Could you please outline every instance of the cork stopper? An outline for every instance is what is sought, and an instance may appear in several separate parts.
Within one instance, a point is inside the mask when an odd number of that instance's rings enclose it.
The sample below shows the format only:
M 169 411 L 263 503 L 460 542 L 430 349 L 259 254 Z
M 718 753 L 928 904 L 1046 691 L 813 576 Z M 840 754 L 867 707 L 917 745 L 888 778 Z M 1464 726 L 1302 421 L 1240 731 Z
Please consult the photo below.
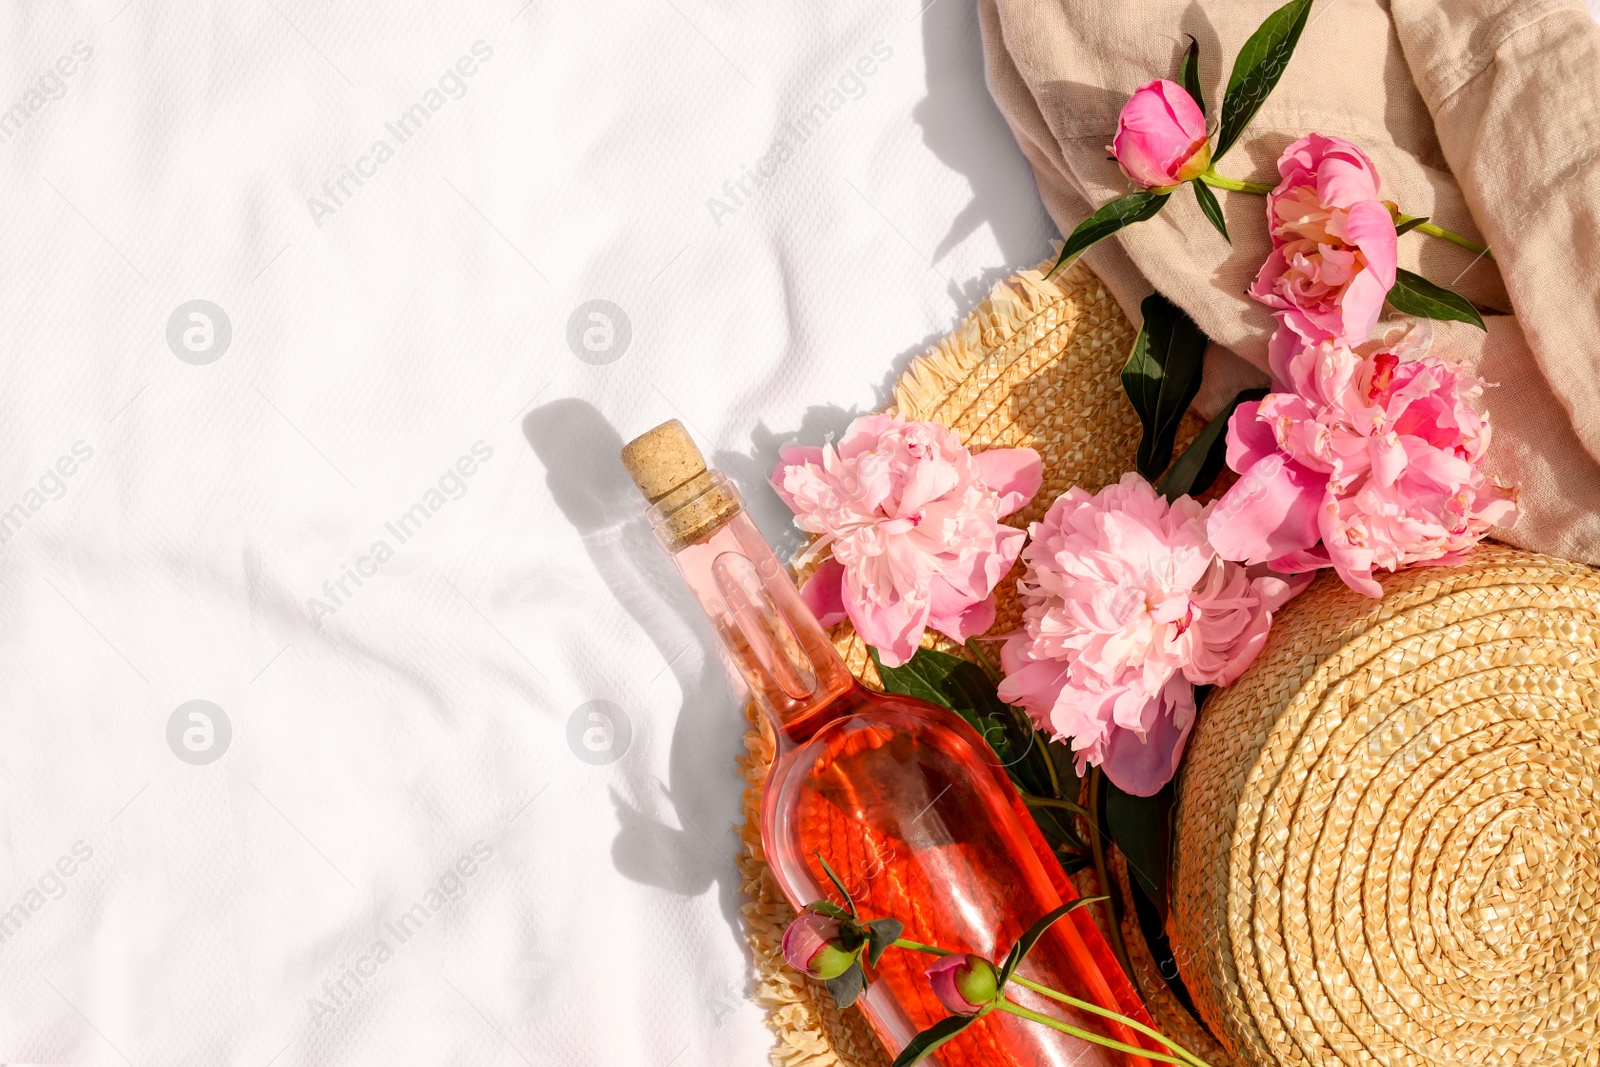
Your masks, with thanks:
M 658 536 L 671 551 L 707 539 L 743 509 L 737 493 L 720 474 L 707 468 L 703 456 L 679 420 L 671 420 L 654 428 L 625 445 L 621 452 L 622 465 L 651 504 L 651 522 Z
M 674 419 L 657 426 L 625 445 L 621 452 L 622 464 L 646 498 L 653 504 L 707 469 L 703 456 L 680 421 Z

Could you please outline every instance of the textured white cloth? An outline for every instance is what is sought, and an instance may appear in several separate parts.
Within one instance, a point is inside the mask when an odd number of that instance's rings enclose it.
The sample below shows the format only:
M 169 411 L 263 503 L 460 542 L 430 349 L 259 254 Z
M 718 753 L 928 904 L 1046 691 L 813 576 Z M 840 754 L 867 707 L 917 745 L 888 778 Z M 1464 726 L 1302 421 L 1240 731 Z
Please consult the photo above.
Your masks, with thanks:
M 748 492 L 763 528 L 791 548 L 778 503 L 758 481 L 784 438 L 819 435 L 884 402 L 892 375 L 1010 270 L 1047 256 L 1054 231 L 987 89 L 969 1 L 744 5 L 695 0 L 471 0 L 458 4 L 72 0 L 13 7 L 0 25 L 9 71 L 0 89 L 0 329 L 4 350 L 0 461 L 0 1061 L 155 1065 L 445 1064 L 760 1065 L 772 1040 L 752 1004 L 735 869 L 742 712 L 614 457 L 624 437 L 679 416 Z

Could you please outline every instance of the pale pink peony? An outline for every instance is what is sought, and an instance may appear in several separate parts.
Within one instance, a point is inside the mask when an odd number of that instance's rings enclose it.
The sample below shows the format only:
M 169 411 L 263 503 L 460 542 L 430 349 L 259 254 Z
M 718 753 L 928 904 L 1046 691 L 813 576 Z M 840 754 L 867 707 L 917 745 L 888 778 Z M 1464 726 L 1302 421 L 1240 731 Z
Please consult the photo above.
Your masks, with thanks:
M 1108 149 L 1116 158 L 1125 175 L 1144 188 L 1169 188 L 1199 176 L 1210 167 L 1211 152 L 1203 113 L 1185 90 L 1171 80 L 1157 79 L 1138 88 L 1121 109 L 1113 143 Z
M 1356 346 L 1369 338 L 1397 273 L 1397 239 L 1395 222 L 1388 206 L 1378 199 L 1379 178 L 1369 158 L 1359 148 L 1343 139 L 1312 133 L 1288 146 L 1277 163 L 1282 180 L 1267 198 L 1267 214 L 1273 249 L 1250 290 L 1250 296 L 1278 310 L 1280 320 L 1308 343 L 1332 338 Z
M 1253 575 L 1218 556 L 1205 536 L 1208 507 L 1184 495 L 1169 505 L 1141 476 L 1131 473 L 1094 495 L 1076 487 L 1059 497 L 1041 522 L 1033 524 L 1023 557 L 1029 568 L 1019 587 L 1026 600 L 1024 629 L 1007 640 L 1001 651 L 1006 676 L 999 689 L 1002 700 L 1024 707 L 1044 731 L 1071 738 L 1079 766 L 1100 765 L 1115 785 L 1134 795 L 1152 795 L 1174 775 L 1195 716 L 1193 685 L 1233 683 L 1255 658 L 1265 641 L 1272 614 L 1299 586 L 1272 574 Z
M 988 630 L 995 618 L 993 590 L 1015 562 L 1025 539 L 1023 532 L 998 521 L 1031 501 L 1043 479 L 1039 456 L 1031 449 L 992 449 L 973 456 L 950 429 L 933 422 L 911 422 L 890 414 L 856 418 L 837 445 L 785 449 L 771 482 L 795 514 L 795 526 L 819 536 L 803 558 L 832 553 L 801 589 L 808 603 L 826 626 L 848 616 L 860 636 L 891 666 L 901 666 L 915 653 L 928 626 L 960 642 Z
M 1258 403 L 1240 405 L 1229 423 L 1227 461 L 1242 476 L 1214 508 L 1208 526 L 1211 541 L 1223 556 L 1290 574 L 1332 565 L 1349 587 L 1370 596 L 1382 595 L 1373 570 L 1394 570 L 1407 563 L 1454 561 L 1496 525 L 1510 526 L 1516 519 L 1516 490 L 1491 480 L 1479 469 L 1490 440 L 1490 423 L 1471 406 L 1483 384 L 1459 365 L 1426 354 L 1405 361 L 1422 346 L 1407 342 L 1363 356 L 1334 341 L 1304 346 L 1281 330 L 1271 348 L 1277 390 Z

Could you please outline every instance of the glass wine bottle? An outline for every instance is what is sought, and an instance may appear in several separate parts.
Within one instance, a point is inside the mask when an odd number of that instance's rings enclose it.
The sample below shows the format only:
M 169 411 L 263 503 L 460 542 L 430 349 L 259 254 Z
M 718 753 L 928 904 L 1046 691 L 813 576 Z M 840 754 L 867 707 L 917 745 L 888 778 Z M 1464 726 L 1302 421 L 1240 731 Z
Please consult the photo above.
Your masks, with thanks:
M 797 909 L 820 898 L 838 900 L 820 865 L 824 857 L 850 891 L 863 918 L 892 917 L 905 922 L 904 938 L 998 960 L 1033 921 L 1077 895 L 985 741 L 955 713 L 918 699 L 872 691 L 856 682 L 727 481 L 706 465 L 681 425 L 674 419 L 625 446 L 622 461 L 649 501 L 651 524 L 711 621 L 726 653 L 777 738 L 765 791 L 760 832 L 767 860 L 786 898 Z M 924 1061 L 946 1067 L 1151 1067 L 1148 1060 L 1105 1049 L 1009 1014 L 992 1011 Z M 1055 924 L 1017 972 L 1027 978 L 1146 1022 L 1149 1016 L 1084 908 Z M 861 1007 L 887 1048 L 898 1052 L 916 1033 L 947 1015 L 925 979 L 927 955 L 891 948 L 872 969 Z M 1083 1013 L 1062 1012 L 1063 1006 L 1012 984 L 1006 996 L 1020 1004 L 1138 1047 L 1159 1048 L 1127 1027 Z

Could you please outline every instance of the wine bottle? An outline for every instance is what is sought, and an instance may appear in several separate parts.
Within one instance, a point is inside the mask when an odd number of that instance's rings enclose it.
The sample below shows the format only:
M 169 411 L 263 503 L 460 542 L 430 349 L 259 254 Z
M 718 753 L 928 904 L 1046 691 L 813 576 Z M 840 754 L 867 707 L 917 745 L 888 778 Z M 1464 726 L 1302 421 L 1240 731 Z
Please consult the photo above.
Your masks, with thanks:
M 864 918 L 891 917 L 905 922 L 905 938 L 998 961 L 1033 921 L 1077 896 L 1008 778 L 979 734 L 956 714 L 925 701 L 868 690 L 852 676 L 725 478 L 707 466 L 683 427 L 675 419 L 650 431 L 623 448 L 622 462 L 649 502 L 652 527 L 711 621 L 725 653 L 776 736 L 776 753 L 766 784 L 761 820 L 762 847 L 779 887 L 796 910 L 821 898 L 843 903 L 826 879 L 822 859 L 840 876 Z M 1149 1066 L 1149 1061 L 1093 1045 L 1008 1013 L 990 1012 L 925 1061 L 949 1067 Z M 1056 923 L 1017 972 L 1023 976 L 1114 1011 L 1149 1019 L 1089 915 L 1081 907 Z M 886 1047 L 897 1052 L 917 1033 L 947 1015 L 923 974 L 933 957 L 892 947 L 868 973 L 870 983 L 860 1007 Z M 1140 1048 L 1159 1048 L 1123 1025 L 1064 1007 L 1012 984 L 1008 999 Z

